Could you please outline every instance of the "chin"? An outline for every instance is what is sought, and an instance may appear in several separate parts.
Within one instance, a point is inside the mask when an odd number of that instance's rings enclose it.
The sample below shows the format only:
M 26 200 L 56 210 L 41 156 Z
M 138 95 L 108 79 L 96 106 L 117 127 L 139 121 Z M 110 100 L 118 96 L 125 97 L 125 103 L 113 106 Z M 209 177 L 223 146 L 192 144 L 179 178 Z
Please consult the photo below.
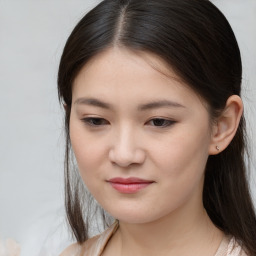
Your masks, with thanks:
M 157 220 L 162 218 L 163 216 L 159 214 L 149 214 L 149 211 L 142 211 L 128 210 L 130 211 L 120 212 L 122 211 L 114 212 L 110 213 L 113 217 L 121 222 L 131 224 L 143 224 L 152 222 L 157 221 Z

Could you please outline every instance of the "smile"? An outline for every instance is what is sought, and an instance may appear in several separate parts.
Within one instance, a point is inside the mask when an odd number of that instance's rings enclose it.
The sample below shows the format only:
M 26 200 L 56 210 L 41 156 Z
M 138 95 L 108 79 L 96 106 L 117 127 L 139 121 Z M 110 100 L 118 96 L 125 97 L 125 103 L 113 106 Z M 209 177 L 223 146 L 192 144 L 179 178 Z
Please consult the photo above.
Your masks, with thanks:
M 115 178 L 108 180 L 109 183 L 113 188 L 121 193 L 128 194 L 132 194 L 137 192 L 145 188 L 153 183 L 154 183 L 154 181 L 146 180 L 133 177 L 125 179 L 123 178 Z

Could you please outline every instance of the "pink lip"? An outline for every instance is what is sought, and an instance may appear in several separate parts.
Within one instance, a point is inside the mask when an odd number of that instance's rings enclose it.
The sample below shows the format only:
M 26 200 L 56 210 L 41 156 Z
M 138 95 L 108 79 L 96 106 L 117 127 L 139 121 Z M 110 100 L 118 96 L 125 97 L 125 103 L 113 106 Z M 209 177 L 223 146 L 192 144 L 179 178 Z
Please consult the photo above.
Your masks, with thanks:
M 140 190 L 144 188 L 145 188 L 153 183 L 154 183 L 154 181 L 141 179 L 136 177 L 124 178 L 117 177 L 109 180 L 108 181 L 113 188 L 122 193 L 130 194 L 135 193 Z

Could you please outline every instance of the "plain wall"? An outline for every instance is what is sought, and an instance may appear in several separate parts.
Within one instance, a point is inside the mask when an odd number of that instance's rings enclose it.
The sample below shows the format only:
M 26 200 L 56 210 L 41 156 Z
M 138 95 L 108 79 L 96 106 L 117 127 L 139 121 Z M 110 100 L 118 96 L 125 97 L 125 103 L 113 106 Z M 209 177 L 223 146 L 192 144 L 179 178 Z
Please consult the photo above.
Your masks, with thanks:
M 68 0 L 0 0 L 0 107 L 0 237 L 16 239 L 22 246 L 23 250 L 22 255 L 28 256 L 47 255 L 57 255 L 57 251 L 69 244 L 69 237 L 64 224 L 65 220 L 63 206 L 63 112 L 60 108 L 57 98 L 56 84 L 58 64 L 64 44 L 73 27 L 86 12 L 99 1 L 79 0 L 72 1 Z M 250 119 L 249 131 L 251 143 L 254 150 L 253 155 L 255 161 L 255 134 L 256 84 L 256 0 L 215 0 L 214 2 L 224 13 L 230 22 L 237 36 L 241 49 L 244 67 L 244 78 L 243 82 L 244 90 L 243 97 L 245 104 L 246 115 Z M 252 166 L 252 187 L 254 199 L 256 198 L 255 179 L 255 167 Z

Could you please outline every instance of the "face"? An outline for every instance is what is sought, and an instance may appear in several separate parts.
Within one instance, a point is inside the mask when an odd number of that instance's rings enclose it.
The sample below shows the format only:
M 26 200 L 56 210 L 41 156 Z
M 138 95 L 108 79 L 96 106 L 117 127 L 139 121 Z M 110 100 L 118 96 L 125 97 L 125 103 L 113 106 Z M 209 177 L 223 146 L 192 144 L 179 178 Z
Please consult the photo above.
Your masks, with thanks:
M 70 135 L 72 147 L 75 154 L 82 179 L 89 190 L 102 207 L 114 217 L 128 223 L 140 223 L 151 222 L 182 211 L 190 212 L 202 206 L 202 192 L 205 167 L 211 142 L 211 133 L 209 115 L 204 103 L 188 86 L 179 81 L 178 77 L 160 60 L 153 55 L 146 53 L 136 53 L 123 49 L 109 49 L 95 57 L 83 67 L 74 82 L 72 92 L 72 104 L 70 122 Z

